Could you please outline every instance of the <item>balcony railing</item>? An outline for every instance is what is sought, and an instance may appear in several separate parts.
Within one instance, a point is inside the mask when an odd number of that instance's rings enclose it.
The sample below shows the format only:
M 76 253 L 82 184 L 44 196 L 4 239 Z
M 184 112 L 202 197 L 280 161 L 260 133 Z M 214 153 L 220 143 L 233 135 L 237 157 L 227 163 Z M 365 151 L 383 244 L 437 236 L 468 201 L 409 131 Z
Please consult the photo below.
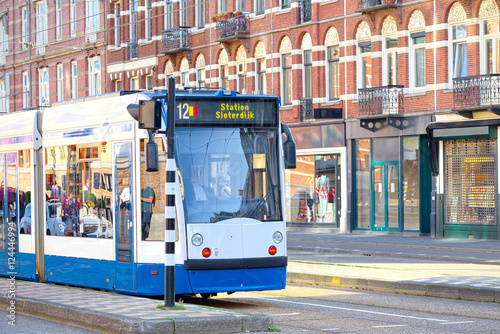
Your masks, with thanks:
M 239 15 L 241 16 L 232 17 L 225 20 L 217 21 L 216 24 L 216 29 L 218 36 L 218 41 L 229 39 L 238 38 L 249 38 L 249 21 L 248 17 L 244 15 Z
M 127 59 L 129 60 L 134 58 L 138 58 L 138 40 L 129 40 L 127 44 Z
M 500 105 L 500 74 L 488 74 L 484 75 L 456 78 L 453 79 L 453 88 L 454 108 L 469 108 L 490 107 L 496 105 Z
M 366 116 L 389 115 L 400 114 L 404 113 L 403 85 L 390 85 L 372 88 L 358 89 L 359 115 L 360 117 Z
M 301 108 L 300 113 L 301 121 L 309 120 L 313 120 L 314 118 L 313 105 L 313 98 L 301 98 L 300 100 L 300 104 Z
M 164 30 L 162 32 L 162 52 L 167 53 L 171 53 L 179 51 L 191 49 L 192 45 L 190 27 L 181 26 L 175 28 Z
M 301 0 L 300 2 L 299 19 L 299 23 L 303 23 L 311 21 L 311 0 Z
M 390 8 L 401 6 L 401 4 L 402 0 L 358 0 L 358 3 L 356 12 L 367 12 L 387 9 Z

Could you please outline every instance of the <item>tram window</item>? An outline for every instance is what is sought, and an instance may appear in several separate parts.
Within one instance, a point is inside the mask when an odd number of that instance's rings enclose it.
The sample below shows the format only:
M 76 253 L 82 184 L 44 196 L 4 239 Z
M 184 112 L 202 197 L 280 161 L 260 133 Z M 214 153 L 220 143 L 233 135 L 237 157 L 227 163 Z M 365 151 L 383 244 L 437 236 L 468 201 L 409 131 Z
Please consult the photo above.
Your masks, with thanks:
M 45 153 L 46 159 L 45 163 L 46 179 L 51 188 L 47 186 L 46 195 L 49 200 L 46 207 L 47 234 L 58 236 L 69 236 L 103 238 L 113 238 L 113 220 L 111 216 L 111 200 L 112 196 L 111 177 L 112 173 L 111 154 L 111 143 L 104 142 L 80 147 L 74 145 L 46 148 Z
M 147 140 L 141 139 L 140 148 L 141 146 L 140 165 L 141 205 L 141 239 L 149 241 L 164 241 L 165 217 L 164 199 L 166 176 L 165 170 L 166 164 L 166 152 L 161 138 L 155 138 L 155 141 L 158 145 L 159 170 L 156 172 L 146 172 L 146 161 L 144 149 L 144 145 Z
M 19 162 L 18 176 L 19 194 L 19 230 L 20 234 L 31 234 L 31 228 L 28 229 L 27 226 L 28 217 L 31 218 L 31 209 L 28 213 L 28 206 L 31 207 L 29 204 L 31 201 L 31 181 L 30 158 L 30 150 L 22 150 L 18 152 Z

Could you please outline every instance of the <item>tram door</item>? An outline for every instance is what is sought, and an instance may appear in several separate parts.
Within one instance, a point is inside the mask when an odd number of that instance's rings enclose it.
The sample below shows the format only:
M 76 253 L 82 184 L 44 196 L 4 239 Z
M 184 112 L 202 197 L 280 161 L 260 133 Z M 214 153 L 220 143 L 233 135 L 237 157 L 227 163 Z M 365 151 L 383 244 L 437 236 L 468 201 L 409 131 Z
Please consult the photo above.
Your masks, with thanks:
M 118 143 L 114 145 L 114 153 L 113 166 L 115 197 L 115 213 L 113 216 L 115 220 L 114 224 L 115 228 L 116 252 L 115 290 L 133 291 L 135 279 L 133 261 L 133 243 L 132 184 L 132 161 L 131 157 L 132 147 L 131 142 L 126 143 Z
M 17 232 L 18 220 L 17 171 L 17 153 L 11 153 L 7 154 L 0 154 L 0 244 L 0 273 L 5 274 L 18 274 L 18 269 L 20 265 L 18 262 L 18 236 Z

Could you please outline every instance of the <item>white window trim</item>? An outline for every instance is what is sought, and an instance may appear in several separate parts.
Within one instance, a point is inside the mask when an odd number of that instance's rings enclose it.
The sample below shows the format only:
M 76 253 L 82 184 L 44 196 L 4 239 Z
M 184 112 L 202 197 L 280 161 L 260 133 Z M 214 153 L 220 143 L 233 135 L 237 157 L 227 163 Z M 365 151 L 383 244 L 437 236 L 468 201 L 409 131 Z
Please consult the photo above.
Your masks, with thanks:
M 449 88 L 453 88 L 454 68 L 454 57 L 453 48 L 454 44 L 453 33 L 453 27 L 460 25 L 466 25 L 466 32 L 467 30 L 467 24 L 464 22 L 459 22 L 461 23 L 453 24 L 448 26 L 448 80 Z M 467 40 L 467 35 L 462 39 L 457 39 L 458 43 L 460 43 L 465 42 L 466 46 L 466 49 L 468 49 Z M 465 54 L 466 58 L 467 58 L 467 53 Z
M 48 68 L 46 67 L 44 68 L 39 69 L 39 100 L 40 106 L 49 106 L 50 104 L 50 88 L 49 81 L 45 82 L 44 79 L 46 72 L 48 75 Z
M 485 35 L 484 23 L 488 21 L 494 19 L 499 21 L 500 17 L 490 17 L 492 18 L 487 18 L 479 21 L 480 27 L 480 74 L 483 75 L 487 74 L 486 54 L 487 50 L 486 47 L 486 40 L 491 39 L 493 42 L 493 69 L 500 67 L 500 64 L 497 64 L 497 57 L 500 57 L 500 54 L 494 54 L 496 53 L 500 53 L 500 51 L 498 51 L 498 44 L 500 44 L 500 39 L 498 33 L 493 33 L 489 35 Z
M 358 94 L 358 90 L 361 89 L 368 88 L 372 88 L 370 87 L 361 87 L 361 85 L 362 79 L 361 81 L 362 73 L 362 64 L 361 59 L 367 55 L 369 54 L 372 59 L 372 66 L 373 64 L 373 52 L 361 54 L 361 48 L 359 45 L 360 42 L 356 42 L 356 51 L 357 49 L 356 58 L 356 62 L 357 66 L 356 67 L 357 78 L 356 82 L 357 88 L 356 94 Z M 371 44 L 371 41 L 361 41 L 364 42 L 370 42 Z M 366 78 L 366 73 L 365 76 Z
M 58 40 L 62 40 L 62 0 L 55 0 L 56 4 L 56 39 Z
M 261 90 L 265 95 L 266 91 L 266 67 L 265 69 L 266 62 L 266 58 L 264 57 L 260 57 L 262 58 L 256 58 L 255 63 L 256 84 L 256 88 L 257 94 L 261 94 L 260 93 Z M 258 75 L 259 69 L 259 62 L 264 62 L 263 77 L 263 81 L 262 86 L 264 87 L 260 87 L 258 83 L 259 77 L 259 73 Z
M 331 78 L 330 68 L 329 53 L 328 49 L 331 47 L 337 47 L 338 53 L 340 53 L 340 46 L 339 44 L 334 44 L 326 46 L 325 50 L 326 72 L 325 70 L 326 75 L 325 80 L 326 78 L 326 100 L 329 102 L 336 101 L 341 98 L 340 97 L 340 54 L 338 56 L 339 59 L 336 61 L 338 68 L 337 75 L 337 79 L 339 82 L 339 96 L 335 97 L 331 97 L 330 94 L 330 76 Z
M 29 77 L 29 73 L 26 71 L 22 73 L 22 83 L 23 105 L 23 109 L 29 107 L 29 101 L 30 95 L 29 97 L 30 88 Z
M 284 71 L 283 73 L 284 66 L 283 57 L 284 55 L 288 55 L 292 56 L 294 54 L 292 53 L 282 53 L 284 54 L 280 54 L 280 79 L 281 77 L 280 84 L 280 94 L 283 98 L 285 95 L 285 88 Z M 289 106 L 293 105 L 293 81 L 291 81 L 290 84 L 290 93 L 291 91 L 290 103 L 288 104 L 283 103 L 284 106 Z M 293 63 L 290 67 L 291 75 L 293 79 L 293 71 L 292 73 L 293 67 Z
M 416 87 L 416 78 L 415 71 L 416 73 L 416 68 L 415 49 L 424 49 L 424 55 L 427 60 L 426 48 L 427 42 L 420 44 L 414 44 L 413 39 L 411 36 L 412 33 L 420 32 L 418 31 L 413 31 L 409 36 L 409 73 L 409 90 L 412 91 L 424 90 L 427 84 L 421 87 Z M 425 81 L 427 80 L 427 76 L 425 72 L 425 77 L 426 77 Z
M 71 88 L 72 94 L 72 99 L 74 99 L 78 98 L 78 65 L 75 61 L 71 63 L 71 68 L 72 84 Z M 76 72 L 75 69 L 75 65 L 76 67 Z
M 302 95 L 303 98 L 312 98 L 314 94 L 313 91 L 313 73 L 312 75 L 313 68 L 312 53 L 313 49 L 304 49 L 306 50 L 302 50 L 302 77 L 302 86 L 303 90 Z M 311 51 L 311 65 L 310 63 L 311 69 L 311 96 L 305 96 L 307 95 L 306 90 L 306 72 L 305 53 L 307 51 Z
M 76 0 L 71 0 L 70 3 L 70 23 L 71 37 L 76 37 L 77 22 L 76 21 Z
M 58 64 L 56 68 L 57 72 L 57 99 L 58 101 L 62 101 L 64 98 L 64 75 L 63 66 L 61 63 L 59 66 Z

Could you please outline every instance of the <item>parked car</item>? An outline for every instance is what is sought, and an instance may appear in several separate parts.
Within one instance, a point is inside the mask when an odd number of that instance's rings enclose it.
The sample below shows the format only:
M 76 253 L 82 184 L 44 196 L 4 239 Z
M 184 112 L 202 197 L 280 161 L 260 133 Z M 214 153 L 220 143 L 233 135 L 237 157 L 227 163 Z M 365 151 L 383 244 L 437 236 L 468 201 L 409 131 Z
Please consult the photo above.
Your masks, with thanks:
M 57 201 L 46 202 L 46 231 L 47 235 L 53 235 L 62 236 L 65 234 L 66 224 L 62 221 L 61 214 L 61 202 Z M 31 202 L 26 207 L 24 216 L 22 218 L 20 224 L 20 234 L 31 234 Z

